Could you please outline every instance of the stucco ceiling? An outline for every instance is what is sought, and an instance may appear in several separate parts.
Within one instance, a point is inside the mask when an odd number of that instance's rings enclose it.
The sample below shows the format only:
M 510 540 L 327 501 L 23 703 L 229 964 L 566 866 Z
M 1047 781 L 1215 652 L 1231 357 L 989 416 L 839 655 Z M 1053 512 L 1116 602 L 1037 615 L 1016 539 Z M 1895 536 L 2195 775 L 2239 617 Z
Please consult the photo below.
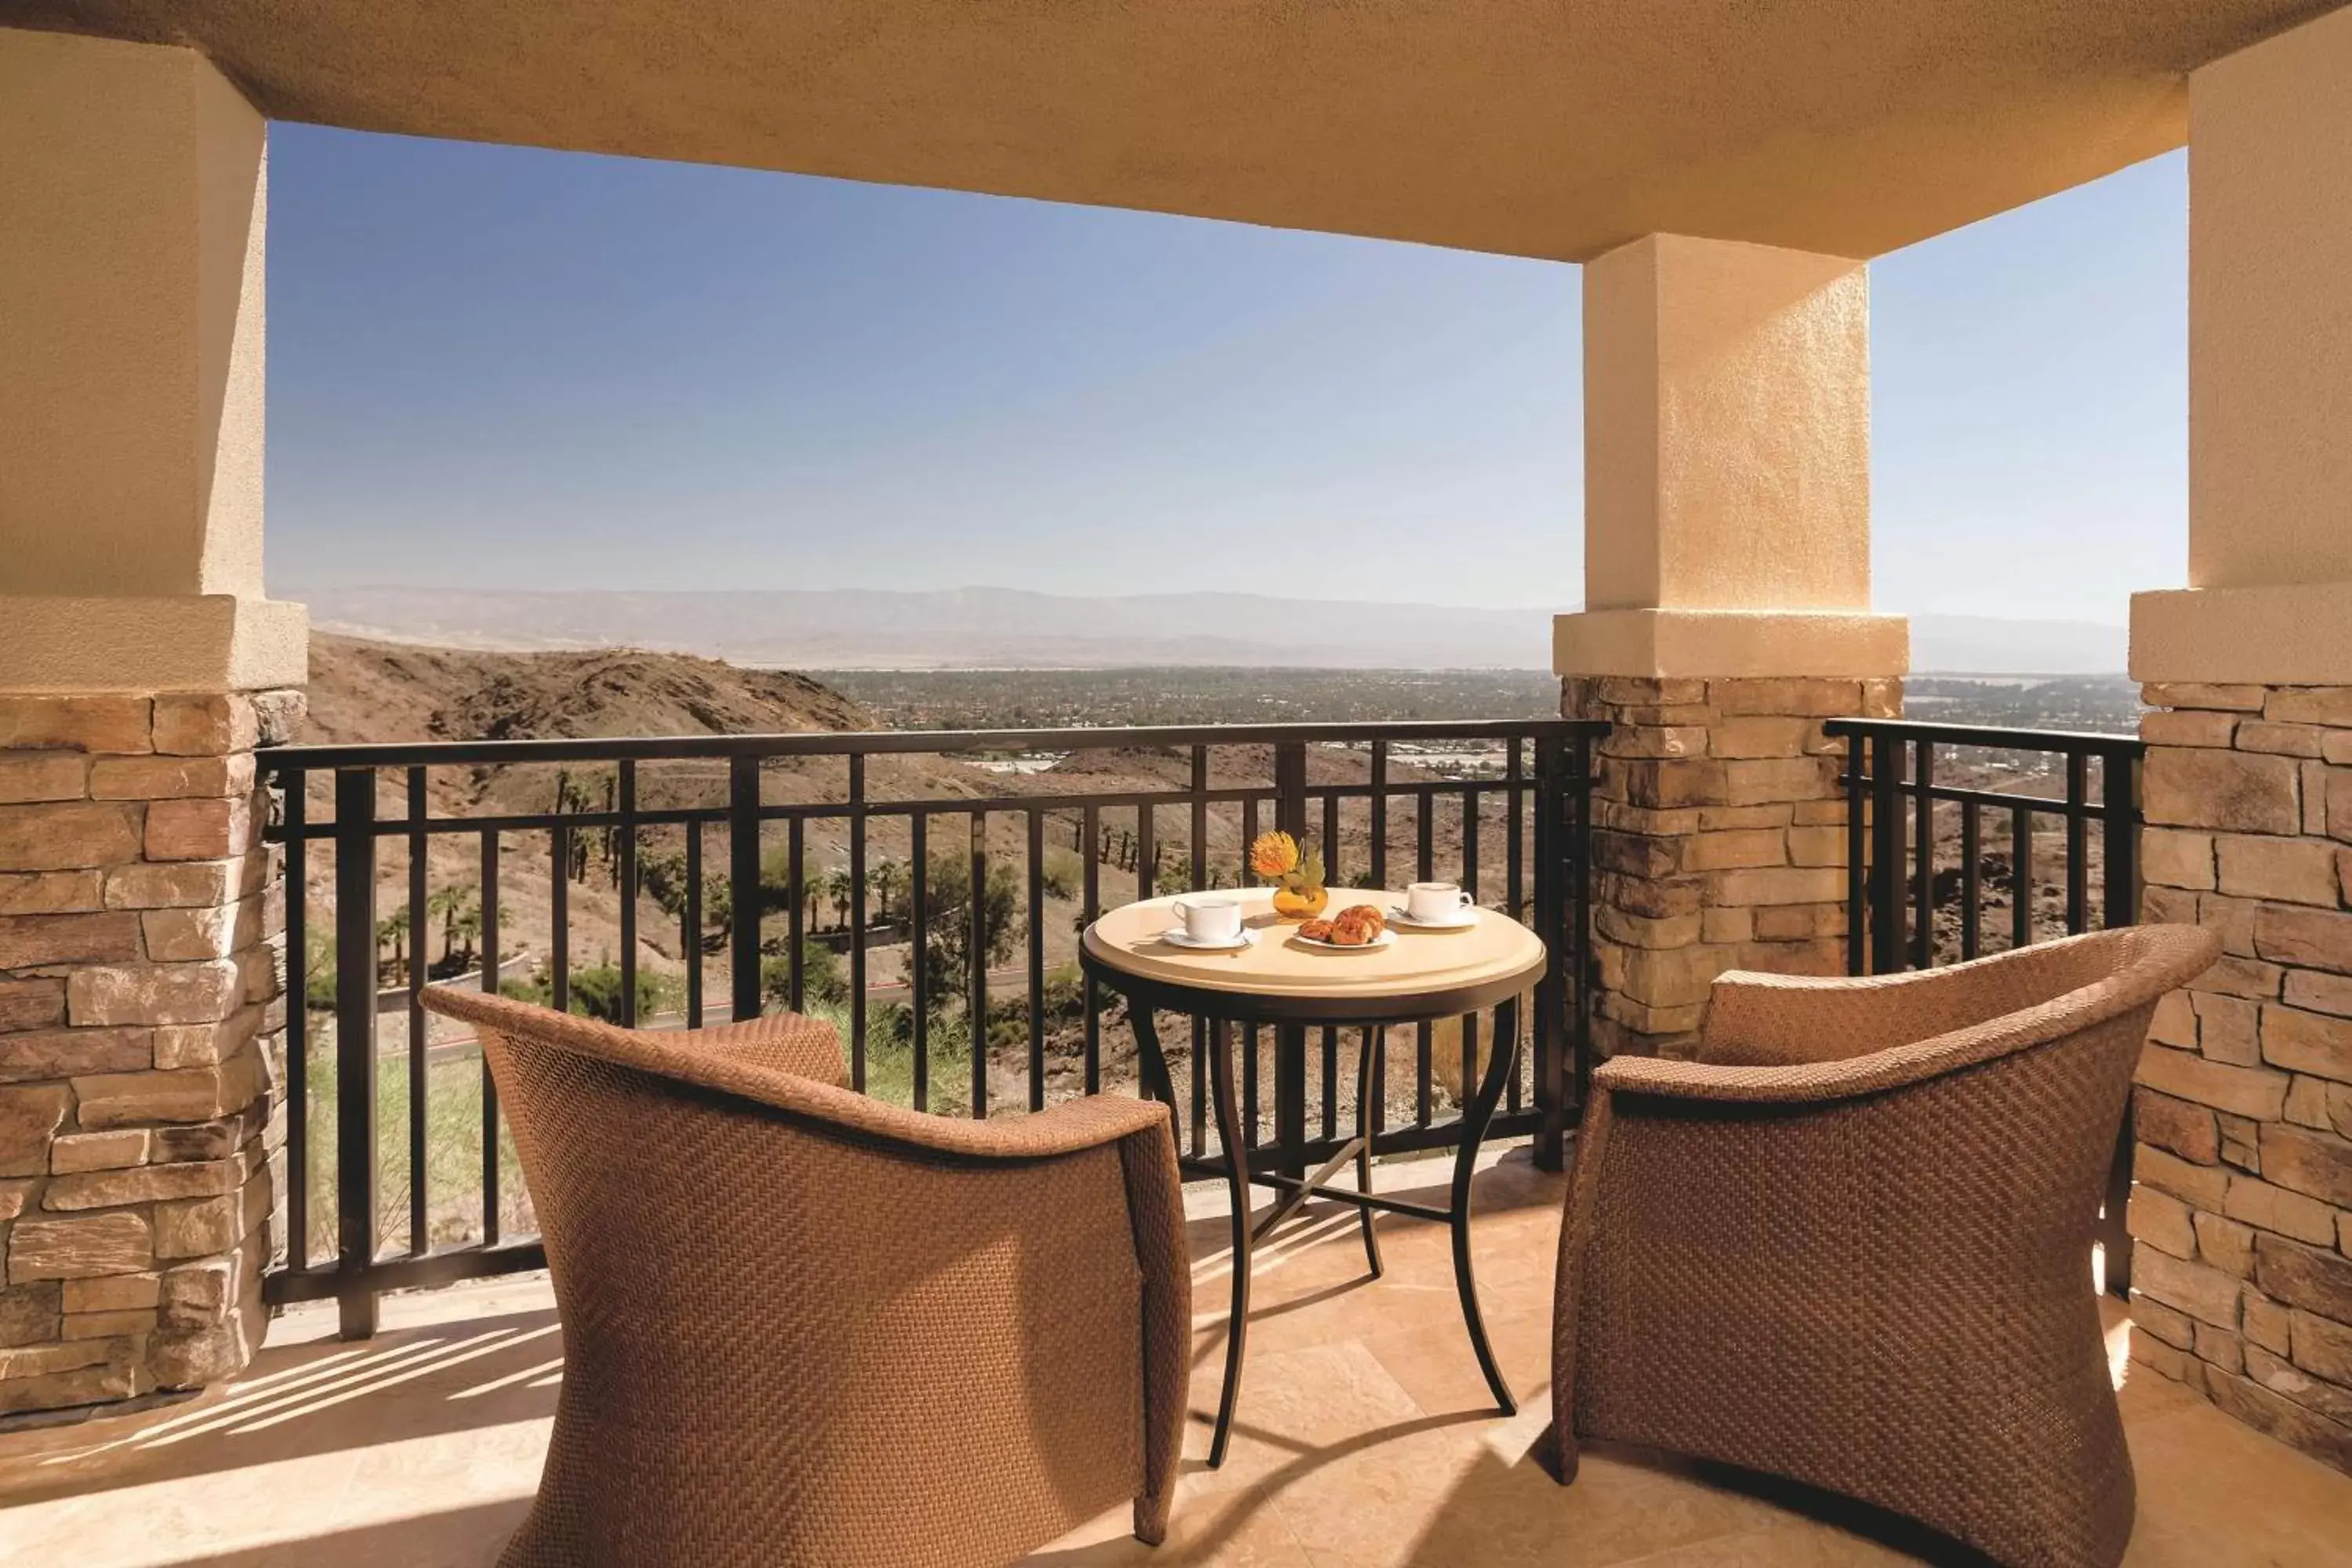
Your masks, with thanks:
M 1193 215 L 1554 258 L 1584 259 L 1645 232 L 1667 231 L 1868 257 L 2088 180 L 2182 142 L 2188 69 L 2340 5 L 2344 0 L 0 0 L 0 22 L 196 46 L 273 117 L 370 130 L 749 166 Z

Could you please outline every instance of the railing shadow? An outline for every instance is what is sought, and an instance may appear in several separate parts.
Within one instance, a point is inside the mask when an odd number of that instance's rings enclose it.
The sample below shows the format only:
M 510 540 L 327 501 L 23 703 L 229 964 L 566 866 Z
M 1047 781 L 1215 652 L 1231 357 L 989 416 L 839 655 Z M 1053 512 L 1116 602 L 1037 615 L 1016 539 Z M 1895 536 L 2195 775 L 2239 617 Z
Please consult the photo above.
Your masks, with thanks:
M 551 1417 L 561 1378 L 562 1340 L 552 1306 L 543 1310 L 383 1333 L 363 1343 L 322 1342 L 262 1350 L 245 1376 L 196 1400 L 118 1418 L 100 1418 L 11 1439 L 6 1470 L 0 1473 L 0 1506 L 16 1506 L 276 1463 L 329 1452 Z
M 244 1546 L 172 1561 L 167 1568 L 317 1568 L 320 1564 L 402 1564 L 408 1568 L 471 1568 L 475 1563 L 488 1568 L 530 1507 L 530 1499 L 515 1500 L 334 1531 L 269 1544 Z

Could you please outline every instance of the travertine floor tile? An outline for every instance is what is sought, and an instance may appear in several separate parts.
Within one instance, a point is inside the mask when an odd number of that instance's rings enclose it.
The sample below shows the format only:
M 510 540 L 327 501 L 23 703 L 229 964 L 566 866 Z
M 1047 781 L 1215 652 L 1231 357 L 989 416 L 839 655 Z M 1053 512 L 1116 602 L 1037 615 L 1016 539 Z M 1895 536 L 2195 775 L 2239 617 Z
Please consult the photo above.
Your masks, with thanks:
M 1510 1420 L 1494 1414 L 1457 1313 L 1446 1231 L 1402 1217 L 1381 1222 L 1386 1277 L 1370 1280 L 1352 1215 L 1312 1210 L 1261 1254 L 1240 1412 L 1227 1465 L 1204 1468 L 1223 1359 L 1226 1229 L 1219 1194 L 1193 1192 L 1197 1328 L 1184 1457 L 1170 1542 L 1155 1552 L 1131 1540 L 1127 1509 L 1114 1510 L 1027 1560 L 1038 1568 L 1865 1568 L 1912 1561 L 1900 1531 L 1666 1457 L 1601 1447 L 1587 1451 L 1575 1486 L 1559 1488 L 1533 1453 L 1549 1415 L 1551 1283 L 1561 1184 L 1514 1155 L 1480 1175 L 1475 1253 L 1488 1327 L 1522 1411 Z M 544 1279 L 514 1279 L 389 1299 L 374 1342 L 338 1343 L 331 1310 L 289 1313 L 246 1380 L 199 1400 L 124 1417 L 0 1436 L 0 1560 L 99 1568 L 491 1568 L 533 1490 L 561 1375 L 561 1341 Z M 2352 1480 L 2270 1441 L 2143 1369 L 2128 1373 L 2120 1396 L 2139 1478 L 2140 1522 L 2126 1562 L 2134 1568 L 2352 1568 Z M 1440 1195 L 1441 1162 L 1381 1169 L 1381 1188 Z M 2110 1356 L 2121 1369 L 2129 1327 L 2109 1304 Z

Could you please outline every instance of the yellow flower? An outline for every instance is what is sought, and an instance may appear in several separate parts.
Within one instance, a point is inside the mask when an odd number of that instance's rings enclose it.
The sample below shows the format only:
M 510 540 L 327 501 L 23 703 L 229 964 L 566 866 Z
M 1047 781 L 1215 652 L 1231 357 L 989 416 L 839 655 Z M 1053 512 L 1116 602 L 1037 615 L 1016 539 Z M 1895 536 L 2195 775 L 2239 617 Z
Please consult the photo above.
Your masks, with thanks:
M 1296 840 L 1287 832 L 1273 831 L 1259 836 L 1251 846 L 1249 857 L 1252 868 L 1261 877 L 1271 878 L 1284 877 L 1296 870 L 1299 864 L 1299 850 Z

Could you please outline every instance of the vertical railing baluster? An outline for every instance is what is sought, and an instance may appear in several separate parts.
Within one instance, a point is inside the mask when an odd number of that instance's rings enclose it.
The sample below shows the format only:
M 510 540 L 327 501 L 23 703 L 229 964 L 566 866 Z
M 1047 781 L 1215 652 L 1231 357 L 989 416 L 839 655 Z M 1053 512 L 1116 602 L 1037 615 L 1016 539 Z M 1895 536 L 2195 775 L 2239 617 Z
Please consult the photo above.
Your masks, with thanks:
M 867 818 L 865 753 L 853 752 L 848 758 L 848 808 L 850 906 L 851 913 L 849 994 L 851 1084 L 854 1090 L 863 1093 L 866 1080 L 866 893 Z
M 1045 1035 L 1044 931 L 1044 816 L 1041 809 L 1033 805 L 1027 812 L 1027 962 L 1029 997 L 1028 1105 L 1032 1111 L 1043 1110 L 1045 1103 Z
M 2138 742 L 2111 747 L 2103 753 L 2101 764 L 2101 807 L 2104 872 L 2102 924 L 2108 930 L 2138 923 L 2141 891 L 2137 849 L 2140 829 L 2140 772 Z
M 1591 954 L 1591 800 L 1595 781 L 1592 758 L 1593 736 L 1580 730 L 1573 740 L 1573 769 L 1570 780 L 1570 820 L 1567 858 L 1569 871 L 1567 891 L 1572 959 L 1570 1001 L 1572 1010 L 1568 1044 L 1578 1114 L 1589 1101 L 1593 1062 L 1591 1030 L 1594 965 Z
M 1424 1021 L 1415 1026 L 1416 1057 L 1415 1125 L 1426 1128 L 1432 1121 L 1433 1025 Z M 1425 881 L 1433 878 L 1434 793 L 1425 785 L 1418 792 L 1416 805 L 1415 879 Z
M 620 977 L 619 1016 L 623 1027 L 635 1027 L 639 1022 L 636 992 L 638 969 L 637 942 L 637 850 L 635 763 L 629 758 L 619 761 L 617 795 L 619 821 L 614 838 L 614 873 L 619 909 Z
M 928 814 L 919 810 L 910 816 L 910 885 L 909 889 L 912 1098 L 915 1110 L 929 1111 L 929 1026 L 930 1008 L 928 935 L 929 929 Z
M 700 1029 L 705 1023 L 705 972 L 702 937 L 703 824 L 698 818 L 685 824 L 685 884 L 681 917 L 681 954 L 687 968 L 687 1024 L 689 1028 Z
M 295 1273 L 309 1268 L 309 1203 L 311 1180 L 309 1114 L 309 926 L 307 899 L 307 773 L 299 768 L 277 773 L 284 804 L 285 860 L 284 879 L 287 938 L 287 1023 L 286 1026 L 288 1268 Z
M 1479 900 L 1479 793 L 1474 784 L 1462 794 L 1462 864 L 1461 885 L 1474 905 Z M 1456 1101 L 1465 1110 L 1479 1079 L 1478 1058 L 1479 1019 L 1475 1012 L 1465 1015 L 1462 1020 L 1461 1054 L 1461 1089 Z
M 2012 879 L 2011 948 L 2023 947 L 2033 942 L 2033 834 L 2031 807 L 2022 805 L 2011 808 Z
M 2068 934 L 2079 934 L 2087 929 L 2087 753 L 2078 748 L 2069 750 L 2065 757 L 2066 784 L 2065 832 L 2065 919 Z
M 408 941 L 404 976 L 407 1054 L 405 1066 L 407 1089 L 408 1247 L 410 1257 L 422 1256 L 427 1249 L 425 1170 L 427 1155 L 426 1118 L 428 1086 L 425 1015 L 421 1002 L 428 951 L 426 928 L 429 900 L 427 838 L 425 826 L 428 813 L 425 768 L 415 765 L 406 771 L 407 846 L 409 857 L 405 913 Z
M 1327 1025 L 1321 1031 L 1320 1071 L 1321 1084 L 1320 1137 L 1328 1140 L 1338 1135 L 1339 1030 Z M 1339 792 L 1334 787 L 1322 796 L 1321 850 L 1325 864 L 1327 888 L 1343 886 L 1339 852 Z
M 1534 742 L 1535 784 L 1533 840 L 1535 924 L 1548 949 L 1548 961 L 1537 986 L 1535 1043 L 1537 1099 L 1541 1119 L 1535 1156 L 1540 1168 L 1558 1172 L 1565 1163 L 1569 1087 L 1562 1048 L 1563 993 L 1572 973 L 1577 994 L 1584 990 L 1581 964 L 1583 945 L 1569 924 L 1567 886 L 1572 875 L 1568 858 L 1573 847 L 1560 845 L 1567 812 L 1563 776 L 1565 760 L 1560 742 L 1551 735 L 1540 735 Z
M 1934 807 L 1933 794 L 1935 742 L 1923 738 L 1915 745 L 1913 778 L 1915 792 L 1913 813 L 1916 847 L 1913 872 L 1913 892 L 1916 928 L 1913 933 L 1912 967 L 1921 970 L 1934 966 Z
M 1904 914 L 1898 892 L 1903 879 L 1905 826 L 1897 805 L 1901 776 L 1902 742 L 1894 735 L 1879 731 L 1871 737 L 1871 860 L 1868 876 L 1872 973 L 1893 973 L 1904 968 Z
M 1083 1042 L 1083 1092 L 1090 1096 L 1100 1092 L 1101 987 L 1090 977 L 1083 981 L 1084 999 Z M 1082 809 L 1082 829 L 1086 846 L 1082 857 L 1083 921 L 1089 925 L 1100 916 L 1099 858 L 1101 847 L 1098 807 L 1089 804 Z
M 1209 751 L 1205 745 L 1194 745 L 1191 752 L 1191 816 L 1190 881 L 1193 889 L 1204 889 L 1208 882 L 1208 827 Z M 1191 1019 L 1191 1152 L 1197 1157 L 1206 1157 L 1207 1073 L 1204 1064 L 1209 1043 L 1208 1025 L 1203 1018 Z
M 1866 833 L 1870 815 L 1866 751 L 1862 735 L 1850 733 L 1843 738 L 1846 816 L 1846 943 L 1848 973 L 1856 977 L 1870 973 L 1867 919 L 1866 879 L 1869 874 Z
M 376 1299 L 365 1275 L 374 1259 L 378 1198 L 377 1110 L 374 773 L 367 767 L 338 770 L 334 786 L 337 998 L 336 1008 L 338 1285 L 340 1334 L 346 1340 L 371 1337 L 377 1325 Z
M 761 905 L 760 834 L 761 781 L 758 757 L 740 754 L 730 759 L 729 819 L 730 1016 L 738 1021 L 756 1017 L 761 1011 L 760 919 Z M 792 889 L 797 912 L 799 890 L 796 882 Z
M 1972 960 L 1979 955 L 1981 934 L 1980 883 L 1979 866 L 1981 852 L 1979 804 L 1970 799 L 1961 805 L 1962 904 L 1961 909 L 1961 959 Z
M 1254 1147 L 1259 1142 L 1259 1037 L 1256 1025 L 1251 1024 L 1241 1028 L 1242 1122 L 1244 1131 L 1245 1146 Z M 1237 887 L 1250 886 L 1249 847 L 1259 835 L 1259 804 L 1255 796 L 1248 796 L 1242 803 L 1241 865 Z
M 559 823 L 551 830 L 551 1005 L 559 1012 L 570 1010 L 570 957 L 568 910 L 572 838 L 572 828 Z
M 1282 1025 L 1275 1030 L 1275 1138 L 1277 1152 L 1273 1170 L 1297 1178 L 1307 1172 L 1303 1148 L 1307 1139 L 1306 1078 L 1306 1027 L 1302 1025 Z M 1276 826 L 1302 844 L 1307 836 L 1307 752 L 1304 742 L 1285 742 L 1275 746 Z
M 808 889 L 806 873 L 806 825 L 804 817 L 794 814 L 787 822 L 786 868 L 786 897 L 789 903 L 785 967 L 787 982 L 787 1005 L 794 1014 L 806 1011 L 806 950 L 809 938 L 807 915 Z M 760 901 L 764 908 L 764 889 Z
M 970 815 L 970 878 L 971 896 L 968 939 L 969 986 L 968 1005 L 971 1054 L 971 1103 L 973 1119 L 985 1120 L 987 1115 L 988 1020 L 986 898 L 987 878 L 986 837 L 987 813 L 976 811 Z
M 1505 912 L 1513 920 L 1523 920 L 1526 904 L 1523 886 L 1524 778 L 1521 740 L 1514 735 L 1507 743 L 1504 794 L 1506 827 Z M 1507 1086 L 1507 1111 L 1517 1115 L 1524 1108 L 1523 1079 L 1532 1068 L 1531 1063 L 1522 1063 L 1519 1071 L 1514 1073 Z
M 2141 878 L 2137 850 L 2140 826 L 2140 747 L 2137 742 L 2116 744 L 2101 753 L 2101 792 L 2104 872 L 2103 924 L 2109 930 L 2137 923 Z M 2135 1133 L 2131 1107 L 2127 1100 L 2117 1134 L 2103 1204 L 2101 1225 L 2104 1284 L 2109 1293 L 2127 1300 L 2132 1277 L 2134 1244 L 2126 1216 L 2133 1179 Z
M 1386 889 L 1388 837 L 1387 786 L 1388 742 L 1383 738 L 1371 742 L 1370 770 L 1370 798 L 1368 806 L 1370 834 L 1370 869 L 1372 886 Z
M 480 1063 L 482 1108 L 482 1220 L 485 1247 L 498 1245 L 502 1230 L 500 1113 L 496 1082 L 485 1050 Z M 500 907 L 499 887 L 500 872 L 500 844 L 499 832 L 490 829 L 480 836 L 481 990 L 487 994 L 499 994 L 500 987 Z

